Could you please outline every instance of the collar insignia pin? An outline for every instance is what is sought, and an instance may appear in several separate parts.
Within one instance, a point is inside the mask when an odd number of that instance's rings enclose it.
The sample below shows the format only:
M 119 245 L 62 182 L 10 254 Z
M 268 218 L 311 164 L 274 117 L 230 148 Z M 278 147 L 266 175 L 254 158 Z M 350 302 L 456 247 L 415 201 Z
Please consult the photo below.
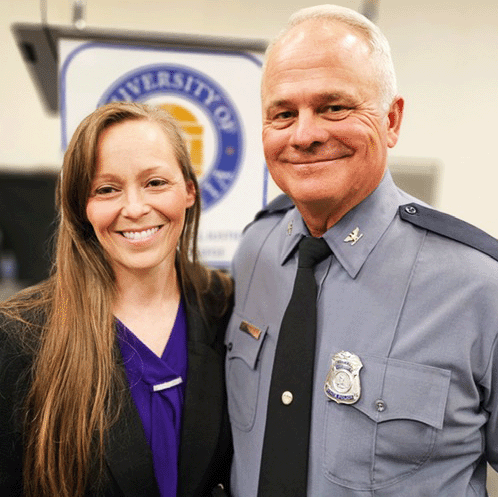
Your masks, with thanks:
M 351 245 L 355 245 L 363 236 L 363 234 L 359 232 L 359 227 L 356 227 L 344 240 L 344 242 L 349 243 L 350 241 Z
M 352 353 L 346 351 L 342 351 L 332 356 L 331 366 L 327 375 L 324 387 L 325 393 L 328 398 L 340 404 L 353 404 L 357 402 L 360 397 L 361 392 L 360 379 L 359 373 L 363 365 L 359 357 Z
M 289 237 L 292 233 L 293 227 L 293 221 L 290 221 L 288 224 L 287 230 L 287 234 Z

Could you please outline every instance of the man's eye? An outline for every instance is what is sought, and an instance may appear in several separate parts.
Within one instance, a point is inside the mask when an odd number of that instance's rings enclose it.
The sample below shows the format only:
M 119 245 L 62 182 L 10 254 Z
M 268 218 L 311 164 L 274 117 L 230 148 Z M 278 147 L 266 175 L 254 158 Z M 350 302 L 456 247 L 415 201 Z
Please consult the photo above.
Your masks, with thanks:
M 290 119 L 293 115 L 294 114 L 290 111 L 283 111 L 285 112 L 281 112 L 275 115 L 274 118 L 276 120 L 283 120 Z
M 330 105 L 325 108 L 325 112 L 333 113 L 337 113 L 348 110 L 345 106 L 337 104 L 338 105 Z
M 343 105 L 329 105 L 323 109 L 323 114 L 330 119 L 342 119 L 346 117 L 350 113 L 352 109 Z

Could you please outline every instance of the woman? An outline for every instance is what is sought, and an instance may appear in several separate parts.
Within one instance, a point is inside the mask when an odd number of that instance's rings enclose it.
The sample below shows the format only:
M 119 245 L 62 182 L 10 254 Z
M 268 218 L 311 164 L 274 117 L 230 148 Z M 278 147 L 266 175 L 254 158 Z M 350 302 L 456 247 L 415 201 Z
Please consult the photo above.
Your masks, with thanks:
M 97 109 L 78 126 L 65 155 L 58 194 L 59 222 L 54 269 L 48 280 L 15 296 L 1 307 L 0 336 L 0 487 L 4 496 L 206 496 L 228 475 L 230 444 L 223 384 L 223 336 L 231 294 L 230 280 L 222 275 L 198 264 L 196 240 L 200 211 L 199 189 L 181 133 L 171 117 L 159 109 L 132 103 L 113 103 Z

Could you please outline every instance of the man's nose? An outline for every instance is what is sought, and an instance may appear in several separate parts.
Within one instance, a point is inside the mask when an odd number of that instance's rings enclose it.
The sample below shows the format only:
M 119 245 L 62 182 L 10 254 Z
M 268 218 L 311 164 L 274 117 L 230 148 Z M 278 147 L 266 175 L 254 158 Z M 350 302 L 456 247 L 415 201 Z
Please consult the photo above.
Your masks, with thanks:
M 312 147 L 326 142 L 329 136 L 329 134 L 324 125 L 323 118 L 310 111 L 303 111 L 305 112 L 300 112 L 294 125 L 294 128 L 291 139 L 291 145 L 301 150 L 306 150 Z

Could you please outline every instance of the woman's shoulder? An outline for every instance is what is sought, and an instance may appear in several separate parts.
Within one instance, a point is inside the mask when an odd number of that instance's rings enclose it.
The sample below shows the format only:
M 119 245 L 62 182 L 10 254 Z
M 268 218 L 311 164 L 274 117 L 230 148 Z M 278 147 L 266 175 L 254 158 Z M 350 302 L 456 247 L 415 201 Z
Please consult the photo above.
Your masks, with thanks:
M 0 411 L 4 412 L 4 408 L 7 404 L 17 405 L 24 396 L 29 380 L 34 358 L 39 342 L 39 328 L 30 322 L 31 316 L 27 314 L 15 316 L 0 309 L 0 389 L 2 393 L 2 398 L 0 404 Z
M 35 294 L 26 293 L 15 297 L 15 298 L 0 304 L 0 353 L 7 354 L 11 354 L 32 355 L 38 347 L 42 331 L 46 322 L 47 310 L 46 304 Z
M 212 317 L 218 319 L 230 312 L 233 305 L 233 282 L 230 276 L 226 273 L 220 270 L 212 269 L 207 269 L 207 280 L 206 289 L 202 295 L 203 305 L 206 313 Z
M 182 283 L 183 291 L 188 303 L 196 305 L 199 309 L 202 315 L 208 320 L 217 319 L 224 315 L 232 307 L 233 291 L 233 284 L 232 280 L 228 274 L 220 270 L 208 268 L 200 264 L 189 264 L 186 269 Z
M 209 286 L 208 284 L 209 291 L 215 294 L 227 296 L 231 296 L 233 292 L 233 280 L 227 272 L 217 269 L 207 269 L 208 274 Z

